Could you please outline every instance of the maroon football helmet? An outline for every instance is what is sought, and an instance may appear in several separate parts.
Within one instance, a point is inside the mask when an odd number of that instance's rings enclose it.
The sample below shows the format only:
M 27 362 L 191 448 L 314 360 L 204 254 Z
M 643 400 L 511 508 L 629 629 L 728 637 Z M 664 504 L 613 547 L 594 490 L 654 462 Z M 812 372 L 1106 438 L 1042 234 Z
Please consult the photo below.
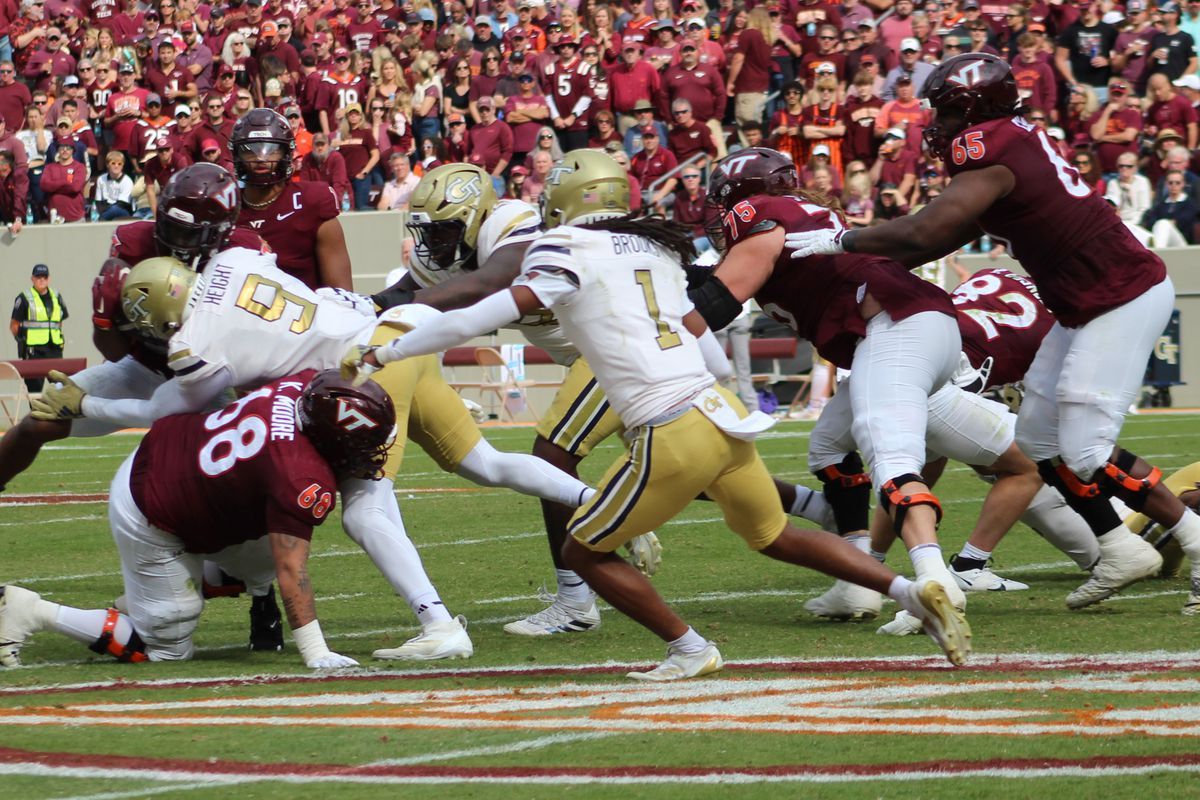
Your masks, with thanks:
M 288 181 L 293 173 L 295 144 L 294 135 L 286 119 L 276 111 L 265 108 L 255 108 L 235 123 L 230 139 L 230 145 L 237 177 L 246 186 L 265 187 Z
M 187 167 L 171 176 L 160 196 L 155 223 L 155 239 L 161 255 L 170 255 L 193 267 L 202 268 L 203 262 L 223 248 L 233 229 L 240 211 L 240 200 L 236 182 L 227 170 L 214 163 L 202 162 Z
M 934 69 L 925 82 L 922 94 L 936 114 L 935 122 L 924 129 L 923 136 L 930 150 L 943 158 L 952 141 L 963 129 L 989 120 L 1014 116 L 1021 112 L 1021 103 L 1010 65 L 998 56 L 985 53 L 965 53 L 944 61 Z
M 395 426 L 395 413 L 392 399 L 378 383 L 369 380 L 357 388 L 341 377 L 338 370 L 332 369 L 317 373 L 305 388 L 298 403 L 298 414 L 302 430 L 339 479 L 350 478 L 374 479 L 381 477 L 388 450 L 394 438 Z
M 790 158 L 779 151 L 763 147 L 751 147 L 730 154 L 716 164 L 711 174 L 706 200 L 705 227 L 710 240 L 718 249 L 723 251 L 722 217 L 739 202 L 755 195 L 785 193 L 797 189 L 799 182 L 796 166 Z

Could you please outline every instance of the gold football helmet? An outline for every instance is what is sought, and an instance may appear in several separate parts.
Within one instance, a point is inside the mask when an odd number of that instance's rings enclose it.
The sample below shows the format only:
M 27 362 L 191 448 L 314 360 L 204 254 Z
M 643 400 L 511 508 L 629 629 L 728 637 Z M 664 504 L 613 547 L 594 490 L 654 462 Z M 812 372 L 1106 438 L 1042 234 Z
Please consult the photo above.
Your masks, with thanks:
M 189 296 L 199 276 L 178 259 L 167 256 L 145 259 L 131 269 L 124 282 L 121 301 L 123 313 L 139 334 L 165 342 L 180 327 Z
M 564 224 L 579 224 L 628 215 L 631 211 L 629 175 L 617 162 L 600 150 L 579 149 L 567 153 L 562 162 L 551 169 L 542 195 L 544 224 L 549 228 Z
M 408 227 L 415 239 L 414 257 L 423 268 L 438 271 L 460 266 L 474 255 L 480 228 L 495 206 L 497 199 L 491 176 L 478 166 L 454 162 L 434 168 L 421 179 L 410 199 Z

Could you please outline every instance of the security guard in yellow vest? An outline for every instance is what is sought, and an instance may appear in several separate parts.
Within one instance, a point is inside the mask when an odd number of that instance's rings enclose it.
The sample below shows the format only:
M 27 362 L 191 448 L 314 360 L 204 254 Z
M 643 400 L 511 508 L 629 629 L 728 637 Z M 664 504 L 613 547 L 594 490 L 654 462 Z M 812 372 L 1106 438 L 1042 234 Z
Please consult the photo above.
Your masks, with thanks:
M 62 358 L 64 342 L 62 324 L 69 314 L 61 295 L 49 287 L 49 268 L 44 264 L 36 264 L 32 272 L 32 287 L 16 297 L 10 323 L 10 330 L 17 342 L 19 359 Z M 41 392 L 44 379 L 26 379 L 26 384 L 30 392 Z

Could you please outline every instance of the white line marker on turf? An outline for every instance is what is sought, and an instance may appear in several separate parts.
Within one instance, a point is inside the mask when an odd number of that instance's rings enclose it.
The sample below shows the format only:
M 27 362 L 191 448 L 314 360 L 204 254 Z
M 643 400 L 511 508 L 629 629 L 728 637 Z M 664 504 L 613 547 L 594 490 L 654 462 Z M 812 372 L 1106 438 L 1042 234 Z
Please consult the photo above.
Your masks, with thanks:
M 613 732 L 588 732 L 571 734 L 554 734 L 501 745 L 449 751 L 444 751 L 409 757 L 376 761 L 365 765 L 370 767 L 387 766 L 401 766 L 418 765 L 430 762 L 482 756 L 508 754 L 581 741 L 587 741 L 612 737 L 620 734 Z

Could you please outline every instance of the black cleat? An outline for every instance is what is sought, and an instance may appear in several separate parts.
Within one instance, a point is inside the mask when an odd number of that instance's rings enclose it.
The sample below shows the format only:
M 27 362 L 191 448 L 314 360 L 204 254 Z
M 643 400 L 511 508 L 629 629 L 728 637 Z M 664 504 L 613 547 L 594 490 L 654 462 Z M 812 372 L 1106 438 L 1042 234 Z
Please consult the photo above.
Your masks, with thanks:
M 281 652 L 284 648 L 281 614 L 276 601 L 273 584 L 268 593 L 261 597 L 253 597 L 250 612 L 250 636 L 249 647 L 251 651 Z

